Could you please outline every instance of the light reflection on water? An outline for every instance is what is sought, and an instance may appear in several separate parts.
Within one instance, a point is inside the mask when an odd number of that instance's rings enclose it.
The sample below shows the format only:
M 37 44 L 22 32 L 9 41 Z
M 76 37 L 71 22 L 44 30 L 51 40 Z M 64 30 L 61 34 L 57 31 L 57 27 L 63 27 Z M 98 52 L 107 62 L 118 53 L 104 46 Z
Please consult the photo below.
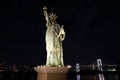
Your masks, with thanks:
M 99 75 L 84 75 L 86 74 L 82 75 L 78 74 L 76 76 L 68 77 L 68 79 L 66 80 L 100 80 L 99 77 Z M 105 74 L 104 77 L 105 75 L 104 80 L 120 80 L 119 77 L 120 79 L 120 74 L 118 77 L 118 74 Z
M 25 73 L 0 73 L 0 80 L 37 80 L 37 74 L 34 72 L 30 73 L 32 72 L 29 72 Z M 79 74 L 75 75 L 71 74 L 69 75 L 67 75 L 67 80 L 99 80 L 98 75 L 94 75 L 88 74 L 90 75 L 83 74 Z M 104 77 L 105 75 L 105 80 L 120 80 L 117 74 L 105 74 Z M 94 78 L 95 77 L 97 78 Z
M 80 80 L 80 74 L 77 75 L 77 80 Z

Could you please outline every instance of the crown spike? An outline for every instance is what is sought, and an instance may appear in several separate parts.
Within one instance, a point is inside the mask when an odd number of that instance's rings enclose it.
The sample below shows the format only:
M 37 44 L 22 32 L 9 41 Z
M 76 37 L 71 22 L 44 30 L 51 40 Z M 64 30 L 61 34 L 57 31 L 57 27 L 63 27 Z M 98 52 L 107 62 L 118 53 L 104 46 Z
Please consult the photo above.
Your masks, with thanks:
M 55 15 L 52 11 L 52 13 L 49 13 L 49 16 L 50 20 L 55 22 L 57 18 L 56 13 Z

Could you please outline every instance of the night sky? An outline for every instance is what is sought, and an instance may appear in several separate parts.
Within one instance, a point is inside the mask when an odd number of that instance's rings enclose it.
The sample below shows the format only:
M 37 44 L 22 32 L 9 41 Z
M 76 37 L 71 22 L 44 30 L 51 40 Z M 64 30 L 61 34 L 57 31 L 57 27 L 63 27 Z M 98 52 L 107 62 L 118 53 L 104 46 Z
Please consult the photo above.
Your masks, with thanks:
M 58 24 L 63 25 L 66 33 L 66 37 L 64 41 L 63 40 L 64 61 L 65 65 L 69 64 L 73 65 L 77 63 L 79 63 L 82 65 L 87 65 L 91 64 L 95 62 L 97 58 L 101 58 L 104 65 L 105 64 L 116 64 L 117 58 L 120 57 L 120 6 L 118 2 L 112 1 L 111 2 L 86 0 L 48 0 L 50 1 L 42 0 L 1 0 L 0 3 L 0 60 L 6 62 L 6 64 L 25 64 L 36 65 L 45 64 L 46 56 L 45 38 L 46 26 L 46 22 L 43 13 L 43 6 L 47 6 L 48 8 L 48 12 L 53 12 L 57 14 L 58 18 L 57 20 Z

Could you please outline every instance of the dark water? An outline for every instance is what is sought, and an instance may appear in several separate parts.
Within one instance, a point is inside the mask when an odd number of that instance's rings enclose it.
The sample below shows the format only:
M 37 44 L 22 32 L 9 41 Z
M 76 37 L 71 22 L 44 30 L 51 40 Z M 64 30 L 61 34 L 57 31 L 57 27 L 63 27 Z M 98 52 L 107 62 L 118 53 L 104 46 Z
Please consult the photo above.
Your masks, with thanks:
M 0 80 L 37 80 L 37 73 L 34 71 L 30 71 L 32 72 L 0 72 Z M 80 74 L 82 73 L 78 74 L 80 73 L 75 74 L 77 73 L 68 73 L 67 76 L 67 80 L 101 80 L 99 78 L 99 74 L 95 74 L 85 73 Z M 120 76 L 119 73 L 111 73 L 113 74 L 109 73 L 110 74 L 106 73 L 104 74 L 102 75 L 104 75 L 104 79 L 107 80 L 120 80 L 119 77 Z
M 37 73 L 35 72 L 0 72 L 0 80 L 37 80 Z

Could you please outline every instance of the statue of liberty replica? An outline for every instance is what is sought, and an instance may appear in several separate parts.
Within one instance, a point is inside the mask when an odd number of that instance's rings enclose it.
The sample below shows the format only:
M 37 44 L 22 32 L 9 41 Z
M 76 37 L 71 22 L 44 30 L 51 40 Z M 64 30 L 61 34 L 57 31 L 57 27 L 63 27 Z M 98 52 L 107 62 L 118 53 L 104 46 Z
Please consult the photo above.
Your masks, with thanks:
M 59 67 L 57 66 L 61 67 L 59 66 L 63 67 L 64 65 L 63 58 L 63 54 L 62 41 L 63 41 L 65 37 L 65 33 L 64 30 L 63 25 L 61 26 L 58 24 L 56 20 L 57 18 L 56 14 L 51 13 L 49 14 L 48 15 L 47 8 L 48 7 L 43 7 L 43 10 L 46 21 L 46 27 L 47 27 L 45 39 L 46 41 L 46 47 L 47 55 L 46 66 L 55 67 Z
M 63 25 L 61 26 L 58 24 L 56 20 L 57 18 L 56 14 L 51 13 L 49 14 L 48 15 L 47 8 L 48 7 L 43 7 L 43 10 L 46 22 L 46 27 L 47 27 L 45 39 L 46 43 L 47 58 L 46 62 L 46 66 L 40 66 L 34 67 L 35 71 L 38 73 L 37 78 L 37 80 L 67 80 L 66 72 L 67 74 L 67 72 L 70 68 L 69 66 L 65 67 L 64 65 L 63 58 L 63 53 L 62 42 L 65 38 L 65 34 L 64 30 Z

